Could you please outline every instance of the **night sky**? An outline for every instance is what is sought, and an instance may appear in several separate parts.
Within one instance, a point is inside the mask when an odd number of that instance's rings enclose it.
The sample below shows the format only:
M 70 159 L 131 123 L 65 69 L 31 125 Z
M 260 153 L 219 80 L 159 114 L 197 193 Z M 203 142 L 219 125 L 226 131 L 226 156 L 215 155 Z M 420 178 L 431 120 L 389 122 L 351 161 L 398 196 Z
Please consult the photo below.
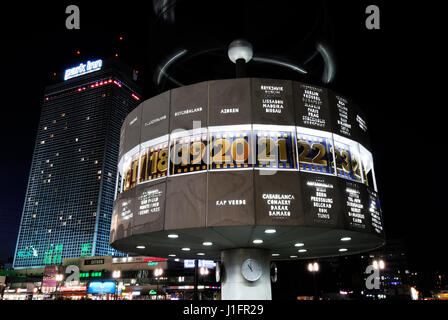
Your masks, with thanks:
M 26 7 L 19 4 L 2 6 L 1 31 L 2 51 L 1 86 L 2 141 L 0 163 L 2 182 L 0 192 L 0 261 L 13 256 L 28 178 L 45 85 L 62 81 L 62 73 L 65 68 L 89 59 L 113 57 L 117 52 L 120 59 L 140 72 L 139 82 L 146 98 L 176 86 L 170 82 L 155 86 L 154 74 L 159 64 L 171 54 L 182 48 L 201 53 L 167 70 L 178 81 L 187 84 L 208 80 L 234 77 L 234 66 L 227 58 L 225 49 L 232 40 L 243 37 L 254 45 L 254 54 L 270 55 L 302 65 L 314 51 L 316 43 L 323 42 L 331 46 L 336 62 L 336 77 L 328 87 L 356 101 L 368 113 L 376 176 L 388 239 L 403 238 L 412 264 L 421 269 L 445 269 L 447 214 L 445 203 L 448 196 L 445 184 L 448 170 L 445 152 L 446 120 L 442 110 L 446 108 L 444 83 L 446 58 L 442 59 L 442 30 L 441 10 L 434 7 L 411 6 L 406 2 L 366 1 L 307 1 L 212 1 L 184 0 L 175 2 L 175 23 L 170 23 L 154 13 L 153 1 L 135 2 L 61 3 L 57 5 L 43 5 L 40 1 Z M 297 80 L 321 85 L 322 61 L 315 57 L 306 67 L 311 73 L 306 77 L 283 68 L 268 66 L 251 62 L 247 67 L 248 76 Z M 65 6 L 78 3 L 81 13 L 81 30 L 65 29 Z M 379 5 L 381 12 L 381 30 L 365 29 L 365 8 L 370 4 Z M 213 48 L 223 48 L 208 53 L 204 51 Z

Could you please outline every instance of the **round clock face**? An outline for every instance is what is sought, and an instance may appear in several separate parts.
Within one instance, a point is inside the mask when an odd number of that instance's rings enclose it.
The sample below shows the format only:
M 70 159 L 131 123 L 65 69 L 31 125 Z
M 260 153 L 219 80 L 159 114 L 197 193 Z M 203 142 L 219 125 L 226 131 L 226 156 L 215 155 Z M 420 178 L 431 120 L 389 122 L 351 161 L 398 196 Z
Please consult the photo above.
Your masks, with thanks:
M 255 281 L 259 279 L 261 277 L 262 273 L 261 265 L 255 260 L 251 259 L 246 259 L 242 264 L 241 271 L 244 278 L 249 281 Z

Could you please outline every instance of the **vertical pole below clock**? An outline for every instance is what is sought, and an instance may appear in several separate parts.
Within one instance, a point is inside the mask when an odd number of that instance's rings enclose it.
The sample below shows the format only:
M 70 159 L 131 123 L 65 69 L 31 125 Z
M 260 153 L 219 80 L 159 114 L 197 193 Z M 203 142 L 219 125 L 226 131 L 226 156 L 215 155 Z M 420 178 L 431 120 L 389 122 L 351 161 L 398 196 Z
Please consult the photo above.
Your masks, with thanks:
M 223 250 L 221 253 L 221 262 L 223 266 L 221 278 L 221 292 L 222 300 L 272 300 L 270 273 L 270 253 L 268 250 L 251 248 L 240 248 L 238 249 L 233 249 Z M 262 271 L 261 277 L 257 280 L 252 282 L 247 280 L 243 277 L 241 268 L 243 263 L 246 259 L 251 259 L 255 260 L 260 264 Z

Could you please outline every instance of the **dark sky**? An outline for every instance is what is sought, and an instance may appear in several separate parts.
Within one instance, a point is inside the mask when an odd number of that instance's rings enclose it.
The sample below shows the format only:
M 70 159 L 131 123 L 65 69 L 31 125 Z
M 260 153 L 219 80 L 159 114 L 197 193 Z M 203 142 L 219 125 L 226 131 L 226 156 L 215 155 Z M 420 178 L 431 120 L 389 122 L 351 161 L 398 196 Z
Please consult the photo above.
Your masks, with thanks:
M 226 56 L 225 48 L 234 38 L 244 37 L 253 43 L 255 53 L 287 59 L 300 65 L 313 53 L 317 42 L 324 42 L 331 47 L 337 64 L 335 80 L 329 87 L 355 100 L 368 113 L 376 174 L 388 238 L 404 238 L 412 262 L 420 267 L 445 268 L 444 260 L 448 219 L 445 205 L 448 189 L 444 186 L 448 170 L 445 152 L 446 120 L 443 116 L 445 90 L 446 58 L 442 58 L 442 27 L 441 10 L 433 6 L 413 6 L 403 1 L 338 1 L 204 1 L 182 0 L 174 6 L 175 22 L 171 24 L 156 16 L 152 1 L 83 3 L 62 2 L 57 5 L 45 5 L 40 2 L 25 6 L 19 4 L 2 7 L 1 34 L 2 47 L 1 89 L 2 141 L 0 163 L 2 181 L 0 193 L 0 261 L 13 255 L 36 135 L 44 87 L 61 80 L 64 68 L 88 59 L 112 57 L 116 52 L 124 62 L 138 70 L 146 98 L 174 86 L 168 82 L 158 88 L 153 81 L 156 66 L 177 49 L 184 48 L 197 52 L 213 48 L 223 49 L 195 56 L 169 69 L 171 75 L 184 84 L 213 79 L 234 77 L 234 68 Z M 248 75 L 299 80 L 319 84 L 323 64 L 317 58 L 308 65 L 311 74 L 306 77 L 285 69 L 252 63 L 248 65 Z M 66 30 L 65 25 L 65 6 L 78 3 L 81 11 L 81 30 Z M 365 29 L 365 8 L 370 4 L 379 5 L 381 12 L 381 30 Z

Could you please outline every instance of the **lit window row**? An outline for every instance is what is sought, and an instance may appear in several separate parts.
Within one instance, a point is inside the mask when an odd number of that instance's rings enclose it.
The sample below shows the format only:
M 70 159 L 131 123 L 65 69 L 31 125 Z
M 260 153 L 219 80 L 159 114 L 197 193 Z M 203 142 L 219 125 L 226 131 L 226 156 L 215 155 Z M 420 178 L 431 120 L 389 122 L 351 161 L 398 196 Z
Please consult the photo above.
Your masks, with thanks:
M 130 189 L 140 183 L 168 176 L 218 170 L 229 170 L 266 169 L 304 171 L 327 175 L 337 176 L 366 184 L 376 189 L 376 185 L 373 168 L 373 158 L 371 152 L 355 141 L 327 132 L 300 127 L 270 126 L 258 125 L 235 126 L 201 128 L 196 131 L 192 130 L 163 136 L 152 140 L 143 142 L 128 152 L 120 159 L 119 168 L 122 191 Z
M 121 88 L 123 86 L 122 85 L 121 81 L 110 79 L 105 79 L 107 80 L 96 81 L 96 82 L 86 86 L 82 86 L 77 88 L 74 90 L 67 91 L 59 94 L 45 97 L 45 100 L 48 101 L 51 99 L 65 95 L 71 94 L 73 93 L 86 91 L 88 87 L 93 88 L 95 88 L 100 87 L 105 85 L 114 84 Z M 134 93 L 130 94 L 135 100 L 139 101 L 140 99 L 141 98 Z

